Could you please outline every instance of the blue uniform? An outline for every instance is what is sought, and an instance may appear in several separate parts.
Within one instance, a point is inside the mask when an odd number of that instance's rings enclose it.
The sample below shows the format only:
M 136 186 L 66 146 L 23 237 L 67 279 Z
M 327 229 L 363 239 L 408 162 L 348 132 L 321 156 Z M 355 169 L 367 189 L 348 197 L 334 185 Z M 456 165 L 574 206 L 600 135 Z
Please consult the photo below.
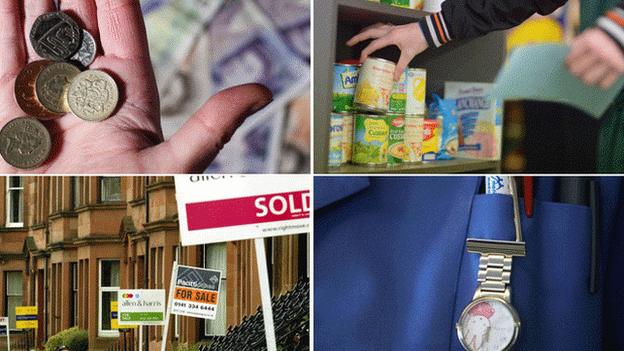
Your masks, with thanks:
M 471 301 L 477 285 L 478 255 L 465 252 L 465 240 L 469 237 L 508 240 L 515 240 L 511 196 L 477 194 L 483 177 L 315 177 L 315 299 L 315 350 L 463 350 L 456 336 L 455 325 L 464 307 Z M 536 182 L 534 215 L 530 219 L 523 215 L 522 223 L 527 257 L 514 258 L 512 274 L 512 303 L 518 311 L 522 324 L 516 350 L 624 350 L 624 181 L 619 178 L 604 178 L 599 181 L 601 220 L 600 282 L 598 293 L 589 294 L 591 242 L 591 210 L 585 206 L 555 203 L 557 181 L 553 178 L 537 178 Z

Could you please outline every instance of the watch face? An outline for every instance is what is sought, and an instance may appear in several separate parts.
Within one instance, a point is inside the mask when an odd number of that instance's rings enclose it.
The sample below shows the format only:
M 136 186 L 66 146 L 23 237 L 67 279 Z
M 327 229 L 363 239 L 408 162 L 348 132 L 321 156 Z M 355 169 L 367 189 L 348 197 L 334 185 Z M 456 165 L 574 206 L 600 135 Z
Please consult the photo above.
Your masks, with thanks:
M 482 298 L 472 302 L 463 312 L 457 325 L 458 336 L 465 349 L 472 351 L 499 351 L 508 350 L 513 344 L 517 338 L 519 326 L 519 320 L 516 311 L 508 304 L 503 300 L 495 298 Z

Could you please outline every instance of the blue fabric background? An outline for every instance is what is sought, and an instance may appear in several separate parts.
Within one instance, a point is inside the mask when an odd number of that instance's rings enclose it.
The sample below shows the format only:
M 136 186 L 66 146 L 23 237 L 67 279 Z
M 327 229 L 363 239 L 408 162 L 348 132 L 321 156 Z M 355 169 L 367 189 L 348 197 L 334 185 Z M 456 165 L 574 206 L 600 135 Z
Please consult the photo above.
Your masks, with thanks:
M 464 307 L 471 300 L 475 290 L 478 255 L 465 253 L 465 238 L 471 237 L 513 240 L 512 202 L 509 196 L 476 194 L 483 177 L 315 177 L 315 350 L 462 350 L 453 327 Z M 516 350 L 624 350 L 624 308 L 621 302 L 624 292 L 624 234 L 621 178 L 600 179 L 602 223 L 601 287 L 597 295 L 588 293 L 591 218 L 589 207 L 551 202 L 557 195 L 556 178 L 538 178 L 536 182 L 535 214 L 530 220 L 523 215 L 523 230 L 527 248 L 527 257 L 514 259 L 512 278 L 512 300 L 521 317 L 522 326 Z

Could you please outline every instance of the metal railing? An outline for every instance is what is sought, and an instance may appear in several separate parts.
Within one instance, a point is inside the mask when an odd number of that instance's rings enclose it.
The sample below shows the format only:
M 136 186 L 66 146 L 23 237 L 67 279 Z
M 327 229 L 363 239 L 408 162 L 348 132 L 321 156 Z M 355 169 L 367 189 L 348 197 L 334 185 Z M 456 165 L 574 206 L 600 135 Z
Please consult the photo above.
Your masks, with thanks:
M 285 294 L 272 299 L 274 322 L 278 347 L 286 351 L 309 351 L 309 280 L 300 280 L 292 290 Z M 226 335 L 215 339 L 210 346 L 200 346 L 198 351 L 267 351 L 262 311 L 259 307 L 257 312 L 253 316 L 245 317 L 239 325 L 229 328 Z
M 10 330 L 10 339 L 11 351 L 27 351 L 34 347 L 34 333 L 30 330 Z M 0 351 L 7 350 L 7 341 L 6 334 L 0 336 Z

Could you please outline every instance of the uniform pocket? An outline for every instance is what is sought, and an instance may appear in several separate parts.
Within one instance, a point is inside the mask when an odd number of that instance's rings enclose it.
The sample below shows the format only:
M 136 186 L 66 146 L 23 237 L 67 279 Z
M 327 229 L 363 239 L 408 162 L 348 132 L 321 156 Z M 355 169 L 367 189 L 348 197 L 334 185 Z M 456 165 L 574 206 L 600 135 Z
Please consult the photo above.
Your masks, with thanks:
M 574 205 L 536 201 L 534 215 L 531 220 L 522 214 L 522 224 L 527 257 L 517 257 L 513 260 L 511 289 L 512 303 L 519 313 L 521 321 L 520 336 L 515 349 L 524 350 L 601 350 L 601 294 L 589 294 L 589 285 L 591 246 L 591 212 L 588 207 Z M 500 240 L 515 240 L 512 200 L 508 195 L 479 195 L 474 199 L 467 237 Z M 464 253 L 461 265 L 454 316 L 457 322 L 463 309 L 471 300 L 476 289 L 479 254 Z M 455 336 L 452 346 L 452 350 L 463 350 Z

